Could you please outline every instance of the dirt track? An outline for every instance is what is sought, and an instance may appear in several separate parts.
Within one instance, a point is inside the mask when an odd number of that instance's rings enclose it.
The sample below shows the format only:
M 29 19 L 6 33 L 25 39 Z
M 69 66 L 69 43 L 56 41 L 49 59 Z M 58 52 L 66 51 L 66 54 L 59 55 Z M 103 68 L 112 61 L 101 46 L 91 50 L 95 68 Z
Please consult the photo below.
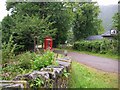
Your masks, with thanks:
M 74 52 L 69 52 L 68 55 L 69 56 L 74 60 L 81 63 L 86 65 L 97 69 L 100 70 L 108 72 L 111 72 L 118 73 L 118 62 L 120 66 L 120 60 L 119 62 L 116 60 L 114 60 L 106 58 L 99 57 L 85 54 L 82 54 Z M 120 68 L 119 71 L 120 73 Z

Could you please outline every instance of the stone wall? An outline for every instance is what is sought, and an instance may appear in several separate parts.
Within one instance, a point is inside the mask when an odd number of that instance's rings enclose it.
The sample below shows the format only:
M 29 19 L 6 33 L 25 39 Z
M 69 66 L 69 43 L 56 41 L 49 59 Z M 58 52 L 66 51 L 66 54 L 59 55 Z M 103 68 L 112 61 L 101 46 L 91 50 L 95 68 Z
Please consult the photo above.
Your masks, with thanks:
M 69 72 L 71 65 L 71 59 L 68 57 L 63 57 L 65 58 L 60 58 L 56 60 L 58 63 L 58 65 L 56 66 L 50 65 L 52 66 L 48 66 L 45 68 L 43 68 L 39 71 L 34 71 L 30 73 L 24 75 L 18 76 L 16 76 L 13 80 L 9 81 L 1 80 L 0 82 L 0 86 L 4 89 L 2 90 L 6 90 L 8 88 L 21 88 L 21 89 L 22 90 L 22 88 L 26 88 L 30 88 L 32 84 L 33 84 L 34 87 L 34 84 L 32 83 L 37 82 L 36 80 L 37 80 L 40 82 L 35 85 L 40 84 L 38 85 L 40 85 L 40 88 L 67 88 L 68 80 Z

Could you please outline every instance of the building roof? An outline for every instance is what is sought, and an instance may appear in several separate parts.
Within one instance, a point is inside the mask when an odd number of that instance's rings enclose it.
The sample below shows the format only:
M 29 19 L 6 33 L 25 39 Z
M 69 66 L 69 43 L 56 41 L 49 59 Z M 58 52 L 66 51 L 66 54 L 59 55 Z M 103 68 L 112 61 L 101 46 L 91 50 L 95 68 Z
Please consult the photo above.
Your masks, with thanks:
M 107 30 L 104 34 L 91 36 L 87 37 L 86 40 L 99 40 L 104 38 L 102 37 L 112 37 L 114 35 L 111 35 L 110 30 L 108 32 Z
M 103 37 L 107 36 L 111 36 L 110 31 L 111 30 L 107 31 L 103 34 L 102 35 Z

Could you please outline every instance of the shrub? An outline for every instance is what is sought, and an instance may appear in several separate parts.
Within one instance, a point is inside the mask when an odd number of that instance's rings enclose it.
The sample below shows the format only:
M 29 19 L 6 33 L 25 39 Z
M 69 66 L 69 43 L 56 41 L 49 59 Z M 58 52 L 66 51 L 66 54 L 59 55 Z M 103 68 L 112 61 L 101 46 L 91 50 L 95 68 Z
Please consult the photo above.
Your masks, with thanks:
M 102 53 L 103 54 L 107 53 L 111 53 L 114 54 L 112 53 L 116 54 L 119 52 L 117 52 L 118 46 L 118 42 L 116 41 L 111 40 L 113 41 L 105 39 L 104 39 L 103 40 L 95 41 L 81 41 L 83 40 L 75 42 L 73 46 L 73 49 L 81 51 L 88 51 L 96 53 Z
M 21 53 L 18 57 L 19 65 L 20 68 L 25 69 L 31 69 L 32 64 L 31 66 L 32 63 L 31 63 L 34 59 L 36 56 L 36 54 L 34 53 L 27 52 L 22 54 Z
M 13 37 L 12 34 L 9 39 L 8 43 L 4 42 L 2 45 L 2 64 L 4 64 L 10 62 L 11 58 L 12 60 L 14 56 L 14 51 L 16 47 L 16 44 L 13 44 L 13 39 L 12 41 Z
M 43 67 L 45 67 L 52 64 L 54 60 L 54 56 L 55 56 L 53 52 L 49 51 L 46 51 L 43 55 L 43 56 L 36 55 L 35 60 L 33 62 L 33 67 L 32 65 L 33 69 L 37 70 L 36 69 L 38 70 Z
M 43 55 L 41 55 L 34 53 L 27 52 L 20 54 L 16 56 L 15 57 L 14 62 L 10 63 L 5 67 L 3 67 L 1 71 L 1 75 L 0 75 L 2 79 L 8 80 L 8 79 L 10 80 L 16 76 L 16 75 L 28 73 L 34 70 L 40 70 L 40 69 L 49 65 L 54 64 L 54 58 L 55 54 L 54 53 L 50 51 L 46 51 Z

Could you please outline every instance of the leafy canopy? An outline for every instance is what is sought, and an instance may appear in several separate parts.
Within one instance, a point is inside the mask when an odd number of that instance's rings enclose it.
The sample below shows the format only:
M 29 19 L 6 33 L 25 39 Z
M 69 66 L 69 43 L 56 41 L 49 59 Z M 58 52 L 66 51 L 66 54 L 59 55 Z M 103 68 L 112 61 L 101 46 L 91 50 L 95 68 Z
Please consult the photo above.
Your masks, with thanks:
M 98 33 L 103 31 L 102 24 L 101 26 L 101 21 L 102 20 L 98 19 L 98 16 L 100 11 L 98 6 L 94 5 L 94 3 L 76 3 L 74 7 L 75 11 L 74 9 L 75 17 L 74 25 L 73 27 L 74 39 L 77 40 L 83 39 L 91 35 L 95 35 L 98 34 Z

